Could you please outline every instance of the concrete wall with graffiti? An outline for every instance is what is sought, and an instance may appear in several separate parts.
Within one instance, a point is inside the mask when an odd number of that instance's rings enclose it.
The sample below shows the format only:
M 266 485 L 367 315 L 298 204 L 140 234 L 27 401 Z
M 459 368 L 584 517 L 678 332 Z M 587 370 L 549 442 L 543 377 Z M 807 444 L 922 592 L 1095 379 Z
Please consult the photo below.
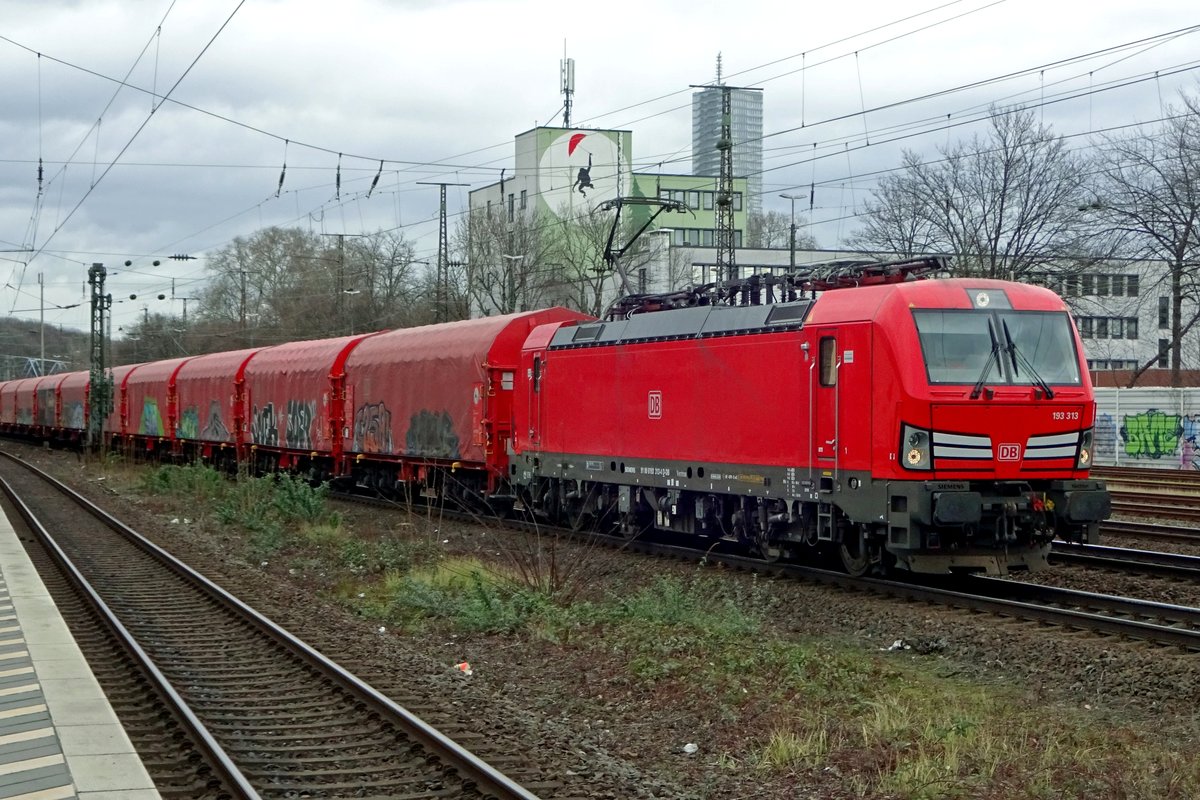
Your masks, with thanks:
M 1097 388 L 1095 392 L 1097 405 L 1095 432 L 1095 464 L 1102 466 L 1137 466 L 1194 470 L 1200 469 L 1200 388 L 1141 388 L 1131 389 Z

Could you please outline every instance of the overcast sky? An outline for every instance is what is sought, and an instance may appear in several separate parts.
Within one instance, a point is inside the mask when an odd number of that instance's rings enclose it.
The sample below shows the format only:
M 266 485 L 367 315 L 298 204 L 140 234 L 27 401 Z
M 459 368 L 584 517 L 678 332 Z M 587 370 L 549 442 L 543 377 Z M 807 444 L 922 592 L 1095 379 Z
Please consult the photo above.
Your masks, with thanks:
M 1028 103 L 1075 147 L 1088 148 L 1092 132 L 1155 121 L 1183 88 L 1200 87 L 1200 12 L 1194 1 L 904 0 L 790 4 L 750 0 L 735 3 L 676 0 L 575 4 L 538 0 L 434 1 L 184 0 L 0 0 L 0 270 L 4 277 L 2 313 L 37 319 L 39 273 L 45 274 L 46 321 L 87 329 L 86 266 L 103 261 L 114 298 L 140 297 L 114 306 L 115 328 L 143 313 L 181 313 L 181 301 L 146 299 L 160 293 L 196 296 L 204 270 L 204 254 L 268 225 L 302 226 L 318 233 L 359 233 L 399 228 L 426 258 L 436 253 L 438 190 L 417 180 L 491 184 L 513 160 L 513 136 L 538 124 L 562 125 L 559 64 L 565 50 L 577 63 L 573 126 L 631 129 L 635 170 L 687 173 L 690 169 L 690 85 L 713 81 L 720 51 L 727 84 L 764 88 L 764 209 L 788 212 L 781 191 L 804 195 L 816 184 L 811 216 L 807 199 L 798 203 L 821 247 L 833 248 L 848 234 L 878 172 L 896 167 L 904 147 L 936 157 L 936 147 L 986 130 L 979 113 L 991 103 Z M 467 188 L 451 187 L 447 203 L 452 216 L 467 206 Z M 36 174 L 39 157 L 45 166 L 40 201 Z M 288 168 L 280 196 L 275 193 L 284 159 Z M 200 258 L 178 262 L 165 259 L 178 252 Z M 365 194 L 384 160 L 378 187 Z

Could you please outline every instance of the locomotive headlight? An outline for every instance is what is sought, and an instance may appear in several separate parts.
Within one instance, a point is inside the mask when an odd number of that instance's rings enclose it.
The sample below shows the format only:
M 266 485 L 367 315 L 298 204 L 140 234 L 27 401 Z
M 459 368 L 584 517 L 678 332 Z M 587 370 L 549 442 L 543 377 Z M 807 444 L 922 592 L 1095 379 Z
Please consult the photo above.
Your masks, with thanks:
M 927 470 L 931 468 L 930 435 L 928 431 L 904 424 L 902 430 L 900 451 L 902 455 L 901 463 L 905 468 L 915 470 Z
M 1076 469 L 1089 469 L 1092 462 L 1092 453 L 1094 433 L 1094 429 L 1090 429 L 1082 433 L 1079 452 L 1077 458 Z

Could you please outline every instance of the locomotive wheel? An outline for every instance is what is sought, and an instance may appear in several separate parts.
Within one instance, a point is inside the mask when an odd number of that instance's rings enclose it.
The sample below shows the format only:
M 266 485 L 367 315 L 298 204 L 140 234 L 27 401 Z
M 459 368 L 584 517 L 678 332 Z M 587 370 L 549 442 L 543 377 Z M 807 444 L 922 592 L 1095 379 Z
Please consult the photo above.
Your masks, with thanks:
M 844 569 L 849 574 L 856 577 L 860 577 L 866 574 L 870 569 L 872 561 L 867 540 L 867 527 L 860 524 L 843 536 L 839 551 Z

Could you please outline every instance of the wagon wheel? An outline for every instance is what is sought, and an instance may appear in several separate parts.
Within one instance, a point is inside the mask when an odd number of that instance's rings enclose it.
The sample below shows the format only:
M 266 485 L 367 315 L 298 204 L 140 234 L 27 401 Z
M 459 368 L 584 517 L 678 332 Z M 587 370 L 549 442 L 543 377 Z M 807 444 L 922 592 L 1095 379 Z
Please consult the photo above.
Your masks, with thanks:
M 781 544 L 772 542 L 770 536 L 769 531 L 761 530 L 755 533 L 754 551 L 764 560 L 769 563 L 774 563 L 779 561 L 785 554 L 784 548 Z
M 852 576 L 859 577 L 868 573 L 872 563 L 871 550 L 867 538 L 869 528 L 865 525 L 857 525 L 844 533 L 839 549 L 842 563 L 846 572 Z

